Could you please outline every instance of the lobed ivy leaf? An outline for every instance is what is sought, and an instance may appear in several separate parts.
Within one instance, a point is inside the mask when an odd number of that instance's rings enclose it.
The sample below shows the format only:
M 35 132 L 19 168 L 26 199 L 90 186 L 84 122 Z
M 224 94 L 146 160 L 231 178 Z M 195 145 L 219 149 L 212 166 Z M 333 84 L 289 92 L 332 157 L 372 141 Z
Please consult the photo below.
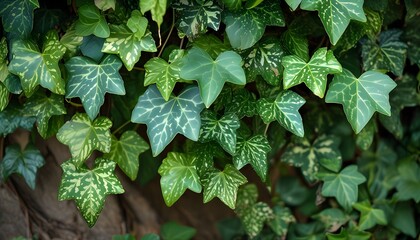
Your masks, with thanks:
M 36 118 L 32 116 L 28 116 L 25 112 L 24 109 L 14 105 L 9 105 L 6 109 L 0 112 L 0 137 L 3 137 L 9 134 L 14 132 L 16 129 L 21 128 L 28 130 L 31 130 L 36 120 Z
M 328 103 L 338 103 L 343 105 L 345 114 L 352 127 L 356 134 L 360 132 L 365 126 L 375 111 L 389 116 L 391 112 L 388 93 L 397 86 L 391 78 L 384 74 L 373 71 L 367 71 L 357 78 L 349 71 L 347 69 L 343 69 L 343 73 L 335 75 L 329 87 L 325 100 Z
M 6 79 L 9 74 L 8 65 L 8 47 L 5 36 L 4 38 L 3 36 L 0 41 L 0 82 L 2 82 Z
M 348 222 L 350 218 L 344 211 L 339 208 L 327 208 L 318 213 L 311 218 L 313 218 L 318 220 L 323 223 L 326 229 L 326 231 L 331 232 L 335 232 Z
M 9 102 L 9 97 L 10 93 L 5 85 L 0 81 L 0 112 L 4 110 L 7 106 Z
M 106 196 L 112 194 L 120 194 L 124 193 L 123 187 L 114 172 L 115 166 L 115 162 L 102 158 L 95 159 L 95 165 L 93 169 L 89 169 L 84 165 L 79 167 L 74 165 L 74 161 L 66 161 L 61 165 L 63 173 L 59 189 L 58 198 L 60 201 L 74 199 L 78 208 L 89 227 L 93 227 L 95 224 L 99 215 L 103 208 Z
M 187 142 L 186 151 L 190 154 L 194 154 L 197 158 L 197 165 L 196 163 L 198 173 L 201 178 L 208 170 L 209 169 L 213 168 L 214 163 L 212 158 L 216 157 L 221 159 L 226 158 L 226 156 L 223 150 L 220 146 L 220 145 L 215 142 L 202 143 L 200 142 L 189 141 Z
M 196 80 L 198 83 L 202 100 L 207 108 L 213 103 L 222 90 L 224 83 L 229 82 L 240 85 L 246 85 L 246 79 L 244 71 L 241 66 L 241 56 L 232 51 L 228 51 L 221 53 L 214 61 L 210 56 L 210 55 L 203 50 L 195 47 L 188 51 L 187 55 L 183 59 L 183 65 L 180 74 L 181 78 L 188 80 Z
M 13 42 L 12 53 L 13 57 L 9 65 L 9 71 L 19 77 L 21 81 L 21 84 L 26 96 L 31 96 L 39 85 L 50 90 L 54 93 L 62 95 L 65 93 L 65 83 L 61 76 L 61 72 L 58 63 L 63 56 L 66 50 L 64 46 L 58 41 L 58 35 L 56 31 L 52 30 L 47 33 L 45 37 L 42 52 L 40 52 L 37 46 L 34 42 L 27 40 L 18 40 Z
M 193 155 L 183 154 L 184 153 L 169 152 L 167 156 L 163 161 L 158 171 L 161 176 L 160 184 L 162 189 L 162 194 L 164 199 L 167 206 L 172 206 L 184 193 L 187 188 L 194 192 L 199 193 L 201 192 L 202 188 L 196 165 L 198 161 L 197 157 Z
M 82 36 L 87 36 L 92 34 L 100 38 L 105 38 L 109 37 L 110 33 L 110 29 L 104 16 L 100 12 L 98 8 L 92 3 L 88 3 L 90 4 L 85 4 L 79 7 L 78 10 L 79 19 L 75 23 L 75 30 L 77 35 Z
M 146 141 L 142 138 L 134 131 L 125 131 L 121 136 L 119 140 L 113 135 L 111 137 L 111 145 L 109 153 L 105 153 L 103 156 L 104 158 L 109 159 L 115 161 L 124 173 L 133 181 L 136 179 L 138 173 L 139 167 L 139 155 L 149 149 L 149 146 Z
M 3 170 L 2 174 L 4 178 L 8 178 L 11 174 L 16 173 L 20 174 L 25 180 L 29 187 L 34 190 L 36 183 L 36 176 L 38 169 L 44 165 L 45 161 L 42 155 L 38 149 L 31 145 L 29 145 L 23 150 L 17 145 L 10 145 L 6 147 L 6 148 L 4 157 L 0 164 L 1 165 L 0 169 Z
M 405 22 L 405 26 L 403 36 L 403 38 L 407 44 L 407 54 L 411 64 L 416 64 L 420 67 L 420 37 L 418 33 L 420 28 L 418 22 L 420 18 L 417 14 L 417 16 Z
M 282 45 L 287 52 L 292 55 L 294 55 L 306 62 L 309 61 L 309 46 L 307 38 L 301 34 L 297 33 L 291 29 L 287 29 L 281 36 L 281 41 Z
M 335 57 L 332 51 L 325 48 L 320 48 L 314 53 L 309 62 L 305 62 L 304 60 L 297 56 L 293 55 L 284 57 L 282 60 L 282 65 L 284 66 L 284 70 L 283 85 L 284 89 L 288 89 L 303 82 L 316 96 L 323 98 L 325 93 L 327 81 L 327 74 L 341 73 L 342 67 Z
M 116 0 L 94 0 L 95 6 L 100 9 L 100 10 L 105 11 L 110 9 L 115 10 Z
M 398 169 L 398 178 L 396 186 L 397 192 L 395 195 L 399 201 L 402 201 L 411 199 L 415 201 L 416 203 L 420 202 L 420 193 L 418 190 L 420 186 L 420 168 L 418 162 L 414 161 L 414 157 L 409 158 L 398 161 L 397 171 Z
M 115 55 L 108 55 L 98 64 L 89 58 L 83 57 L 74 57 L 67 61 L 65 65 L 68 71 L 68 81 L 66 91 L 66 98 L 80 97 L 84 108 L 91 120 L 95 119 L 99 112 L 100 108 L 104 102 L 104 96 L 106 92 L 119 95 L 125 95 L 125 90 L 123 81 L 120 74 L 118 72 L 122 65 L 121 61 Z
M 66 122 L 59 130 L 57 134 L 57 139 L 62 143 L 69 146 L 72 157 L 72 160 L 76 166 L 80 166 L 89 157 L 93 150 L 98 150 L 104 153 L 110 152 L 111 144 L 111 138 L 110 129 L 113 123 L 107 117 L 99 117 L 92 122 L 87 115 L 82 113 L 76 113 L 71 120 Z
M 2 0 L 0 3 L 0 15 L 2 18 L 3 26 L 5 31 L 11 34 L 11 38 L 16 38 L 23 39 L 29 36 L 32 30 L 33 26 L 33 19 L 34 15 L 33 13 L 34 9 L 39 8 L 38 0 Z
M 166 146 L 172 141 L 176 134 L 180 133 L 194 141 L 198 140 L 201 123 L 200 114 L 204 107 L 199 95 L 198 88 L 195 86 L 184 89 L 178 96 L 171 96 L 167 102 L 159 92 L 156 86 L 152 85 L 147 89 L 143 95 L 139 97 L 138 102 L 132 113 L 131 121 L 135 123 L 144 123 L 148 127 L 147 132 L 151 145 L 153 156 L 156 156 L 161 153 Z
M 359 230 L 363 231 L 371 228 L 378 224 L 383 225 L 387 225 L 387 220 L 385 214 L 383 210 L 378 208 L 373 208 L 368 200 L 364 201 L 353 204 L 353 207 L 361 213 L 358 226 Z
M 140 9 L 141 9 L 141 13 L 144 14 L 149 11 L 150 11 L 152 16 L 152 20 L 156 22 L 158 26 L 159 30 L 163 20 L 163 18 L 166 12 L 167 4 L 167 0 L 141 0 L 143 1 L 139 1 Z
M 77 53 L 78 48 L 82 43 L 84 38 L 83 37 L 76 34 L 75 28 L 73 23 L 67 30 L 65 34 L 60 38 L 60 43 L 64 46 L 66 47 L 66 52 L 64 56 L 65 59 L 72 57 Z
M 256 107 L 257 103 L 255 99 L 255 95 L 246 89 L 244 88 L 240 88 L 233 91 L 232 94 L 233 95 L 231 99 L 224 102 L 223 102 L 225 109 L 225 114 L 235 114 L 237 115 L 239 119 L 241 119 L 246 116 L 251 117 L 257 114 Z M 223 89 L 222 92 L 217 99 L 221 98 L 222 93 L 223 95 Z

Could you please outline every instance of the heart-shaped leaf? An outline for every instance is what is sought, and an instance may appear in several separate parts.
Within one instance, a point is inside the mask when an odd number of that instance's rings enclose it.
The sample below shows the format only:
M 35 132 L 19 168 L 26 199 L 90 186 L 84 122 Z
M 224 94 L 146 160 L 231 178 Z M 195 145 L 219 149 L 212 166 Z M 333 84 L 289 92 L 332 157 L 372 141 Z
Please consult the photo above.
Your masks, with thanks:
M 33 13 L 34 9 L 39 7 L 38 0 L 18 0 L 20 1 L 12 0 L 2 0 L 0 3 L 0 16 L 2 17 L 3 25 L 5 31 L 10 33 L 13 38 L 18 38 L 23 39 L 29 36 L 32 30 L 33 24 Z
M 88 3 L 90 4 L 85 4 L 78 8 L 79 19 L 75 23 L 75 30 L 77 35 L 82 36 L 87 36 L 92 34 L 100 38 L 107 38 L 110 34 L 110 30 L 106 20 L 104 16 L 100 13 L 98 8 L 92 3 Z

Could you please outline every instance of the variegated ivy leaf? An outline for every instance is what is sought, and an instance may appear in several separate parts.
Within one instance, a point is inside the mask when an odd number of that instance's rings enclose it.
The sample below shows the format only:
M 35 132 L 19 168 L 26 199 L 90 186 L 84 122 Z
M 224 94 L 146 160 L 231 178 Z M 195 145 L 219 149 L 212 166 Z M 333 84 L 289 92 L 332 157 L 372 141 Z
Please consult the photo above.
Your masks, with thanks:
M 148 11 L 150 11 L 152 16 L 152 20 L 156 22 L 158 26 L 159 29 L 163 21 L 163 18 L 166 12 L 167 4 L 167 0 L 143 0 L 139 2 L 142 15 L 143 14 L 144 14 Z
M 378 224 L 382 225 L 386 225 L 388 224 L 386 216 L 384 210 L 377 208 L 372 207 L 369 201 L 365 200 L 366 201 L 355 203 L 353 206 L 354 209 L 358 210 L 361 214 L 359 221 L 358 228 L 359 229 L 363 231 L 371 228 Z
M 194 192 L 199 193 L 201 192 L 202 188 L 196 165 L 198 161 L 197 156 L 180 153 L 170 152 L 168 155 L 163 161 L 158 171 L 161 176 L 160 184 L 162 189 L 162 194 L 164 199 L 167 206 L 172 206 L 184 193 L 187 188 Z
M 268 141 L 266 137 L 262 135 L 256 135 L 249 138 L 238 137 L 238 141 L 236 147 L 236 153 L 233 157 L 233 161 L 234 165 L 237 169 L 240 169 L 247 164 L 251 164 L 253 168 L 263 181 L 267 180 L 266 179 L 268 168 L 267 153 L 271 151 L 271 148 Z
M 9 71 L 14 74 L 18 75 L 21 81 L 21 84 L 26 96 L 32 95 L 38 85 L 48 89 L 54 93 L 62 95 L 65 93 L 65 83 L 61 76 L 61 72 L 58 63 L 67 49 L 58 41 L 58 35 L 56 31 L 52 30 L 46 34 L 43 46 L 42 52 L 40 52 L 37 46 L 34 42 L 27 40 L 18 40 L 13 43 L 12 51 L 13 57 L 9 66 Z
M 112 160 L 116 162 L 121 169 L 130 179 L 134 181 L 137 177 L 139 166 L 139 155 L 145 151 L 149 149 L 149 144 L 134 131 L 125 131 L 121 136 L 119 140 L 113 135 L 111 137 L 111 147 L 109 152 L 103 155 L 104 158 Z
M 88 3 L 90 4 L 85 4 L 78 8 L 78 12 L 79 18 L 75 23 L 75 30 L 77 35 L 82 36 L 87 36 L 92 34 L 100 38 L 105 38 L 109 37 L 110 33 L 110 29 L 104 16 L 100 12 L 98 8 L 92 3 Z
M 94 226 L 103 208 L 106 196 L 112 194 L 120 194 L 124 193 L 124 189 L 114 172 L 116 163 L 107 159 L 101 158 L 95 159 L 95 165 L 93 169 L 89 169 L 84 165 L 79 167 L 70 160 L 65 162 L 61 165 L 63 173 L 59 189 L 58 198 L 61 201 L 74 199 L 79 210 L 90 227 Z
M 258 100 L 257 105 L 257 109 L 259 114 L 263 121 L 267 124 L 275 120 L 276 120 L 286 129 L 296 135 L 302 137 L 304 136 L 304 130 L 301 116 L 298 110 L 306 101 L 300 96 L 292 91 L 282 91 L 278 95 L 274 101 L 270 99 L 266 98 L 262 98 Z
M 230 208 L 233 209 L 235 208 L 236 201 L 238 189 L 239 186 L 245 184 L 247 181 L 246 177 L 239 172 L 233 165 L 227 164 L 222 172 L 214 168 L 210 169 L 206 172 L 201 180 L 203 184 L 204 189 L 203 193 L 204 197 L 204 203 L 211 201 L 215 197 L 217 197 Z
M 13 38 L 18 38 L 22 39 L 28 37 L 32 31 L 33 23 L 33 12 L 35 8 L 39 8 L 38 0 L 2 0 L 0 3 L 0 16 L 2 17 L 3 25 L 5 31 L 10 33 Z
M 188 80 L 196 80 L 199 85 L 201 97 L 206 107 L 209 107 L 214 101 L 220 93 L 223 87 L 225 82 L 229 82 L 240 85 L 246 85 L 246 79 L 244 71 L 241 66 L 242 57 L 233 51 L 228 51 L 221 53 L 214 61 L 210 56 L 210 55 L 203 50 L 195 47 L 188 51 L 187 55 L 183 59 L 183 65 L 180 74 L 181 78 Z
M 244 67 L 246 71 L 247 75 L 248 81 L 254 81 L 257 75 L 261 75 L 268 83 L 275 86 L 278 85 L 282 77 L 283 69 L 281 64 L 281 60 L 285 53 L 282 48 L 279 39 L 273 38 L 268 38 L 261 41 L 256 44 L 251 48 L 241 53 L 244 59 Z
M 251 47 L 260 40 L 264 33 L 266 26 L 278 26 L 282 27 L 285 26 L 285 22 L 282 10 L 278 1 L 268 0 L 251 9 L 244 8 L 238 11 L 227 11 L 223 21 L 226 25 L 226 30 L 231 46 L 238 49 L 246 49 Z
M 163 98 L 154 84 L 147 89 L 143 95 L 139 97 L 138 102 L 132 113 L 131 121 L 137 123 L 144 123 L 148 127 L 147 132 L 151 145 L 153 156 L 156 156 L 161 153 L 166 146 L 172 141 L 175 136 L 179 133 L 194 141 L 198 140 L 201 124 L 200 113 L 204 107 L 199 94 L 198 88 L 194 86 L 185 89 L 177 96 L 171 96 L 168 101 Z
M 30 116 L 27 115 L 22 107 L 14 106 L 16 105 L 9 104 L 7 108 L 4 110 L 0 112 L 0 137 L 4 137 L 8 134 L 12 133 L 18 128 L 22 128 L 28 130 L 32 130 L 34 124 L 37 118 Z
M 92 121 L 98 115 L 100 108 L 104 102 L 104 97 L 106 92 L 119 95 L 125 95 L 125 90 L 123 81 L 118 71 L 122 65 L 121 61 L 114 55 L 108 55 L 98 64 L 91 59 L 86 57 L 74 57 L 67 61 L 65 65 L 68 71 L 68 79 L 66 93 L 67 98 L 79 97 L 81 100 L 85 110 Z
M 0 83 L 0 112 L 4 110 L 7 106 L 9 102 L 9 96 L 10 94 L 8 90 L 5 85 L 1 82 Z
M 385 74 L 373 71 L 367 71 L 357 78 L 349 71 L 347 69 L 343 69 L 343 73 L 335 75 L 329 87 L 325 100 L 328 103 L 338 103 L 343 105 L 344 111 L 347 118 L 356 134 L 360 132 L 370 119 L 375 111 L 389 116 L 391 113 L 388 93 L 397 86 L 395 83 L 390 77 Z
M 241 119 L 246 116 L 251 117 L 257 114 L 256 108 L 256 104 L 255 95 L 244 88 L 240 88 L 233 91 L 233 96 L 231 100 L 227 102 L 224 102 L 225 108 L 225 114 L 235 114 L 237 115 L 239 119 Z M 220 98 L 219 96 L 218 99 Z
M 177 1 L 172 3 L 172 7 L 176 10 L 179 15 L 177 22 L 178 34 L 181 37 L 187 36 L 187 37 L 192 39 L 203 33 L 207 32 L 207 26 L 217 31 L 219 28 L 221 20 L 221 9 L 216 2 L 212 0 L 208 1 L 194 0 L 186 0 L 184 1 Z
M 57 134 L 57 139 L 62 143 L 69 146 L 73 161 L 78 167 L 89 157 L 93 150 L 98 150 L 104 153 L 110 152 L 111 144 L 111 138 L 110 129 L 113 123 L 107 117 L 99 117 L 92 122 L 87 115 L 82 113 L 76 113 L 71 120 L 66 122 L 59 130 Z
M 269 220 L 267 224 L 268 224 L 273 231 L 279 236 L 287 236 L 288 228 L 290 224 L 296 222 L 296 220 L 294 216 L 289 208 L 278 205 L 277 205 L 272 208 L 274 216 L 273 219 Z
M 335 45 L 338 41 L 342 35 L 349 24 L 350 20 L 353 19 L 358 21 L 365 22 L 366 18 L 363 10 L 363 6 L 364 0 L 345 1 L 335 0 L 326 1 L 322 0 L 303 0 L 300 6 L 302 10 L 317 11 L 320 18 L 329 37 L 332 44 Z
M 155 83 L 161 94 L 167 102 L 175 86 L 176 82 L 183 81 L 180 76 L 180 72 L 182 64 L 182 58 L 184 54 L 184 50 L 173 50 L 170 55 L 169 63 L 161 58 L 157 57 L 151 58 L 144 66 L 146 73 L 145 72 L 144 87 Z
M 198 37 L 199 38 L 194 39 L 194 42 L 192 42 L 192 46 L 203 49 L 206 52 L 212 57 L 210 58 L 215 58 L 223 52 L 230 50 L 231 50 L 231 48 L 228 42 L 223 42 L 216 36 L 212 34 L 206 34 Z
M 115 10 L 116 0 L 94 0 L 95 5 L 100 9 L 100 10 L 105 11 L 109 9 Z
M 316 96 L 323 98 L 325 93 L 327 81 L 327 74 L 339 73 L 343 70 L 340 64 L 334 56 L 333 52 L 325 48 L 321 48 L 316 51 L 308 62 L 295 55 L 287 56 L 282 59 L 282 64 L 284 67 L 284 72 L 283 83 L 284 89 L 290 88 L 303 82 Z
M 371 40 L 369 39 L 365 41 L 362 45 L 362 50 L 363 66 L 365 70 L 382 69 L 389 71 L 393 73 L 398 76 L 402 75 L 405 64 L 407 53 L 407 45 L 400 40 L 403 31 L 393 29 L 381 33 L 379 37 L 379 45 L 376 41 L 376 39 Z
M 38 92 L 28 99 L 24 106 L 25 112 L 29 115 L 37 117 L 37 127 L 38 131 L 43 138 L 46 138 L 48 131 L 50 118 L 55 115 L 62 115 L 66 113 L 66 109 L 64 106 L 64 101 L 63 96 L 52 94 L 48 97 L 44 92 Z
M 377 131 L 376 121 L 373 121 L 376 119 L 371 119 L 373 120 L 369 121 L 365 128 L 364 127 L 358 135 L 357 133 L 356 139 L 356 143 L 360 148 L 364 150 L 368 150 L 372 144 L 373 142 L 374 136 Z
M 199 142 L 189 141 L 187 142 L 186 151 L 190 154 L 194 154 L 197 158 L 197 165 L 196 163 L 198 173 L 200 177 L 204 176 L 205 172 L 212 168 L 214 164 L 213 163 L 213 158 L 216 157 L 222 159 L 226 158 L 225 152 L 223 150 L 218 143 L 214 142 L 203 143 Z
M 67 30 L 65 34 L 61 37 L 60 42 L 60 43 L 66 47 L 66 53 L 64 57 L 65 59 L 68 58 L 73 57 L 76 53 L 78 49 L 78 47 L 82 44 L 83 40 L 83 37 L 76 34 L 76 33 L 74 25 L 73 23 Z
M 2 37 L 0 41 L 0 82 L 3 82 L 7 77 L 9 73 L 8 68 L 8 48 L 7 44 L 6 39 L 5 37 Z
M 201 115 L 201 121 L 202 123 L 200 131 L 200 142 L 206 142 L 214 140 L 218 142 L 222 148 L 230 154 L 234 156 L 236 145 L 237 137 L 236 130 L 240 127 L 240 123 L 238 117 L 234 114 L 228 114 L 223 116 L 219 119 L 214 111 L 206 110 Z
M 309 61 L 309 49 L 308 42 L 307 38 L 303 35 L 291 30 L 292 29 L 287 29 L 281 36 L 281 42 L 285 50 L 292 55 L 295 55 L 306 62 Z

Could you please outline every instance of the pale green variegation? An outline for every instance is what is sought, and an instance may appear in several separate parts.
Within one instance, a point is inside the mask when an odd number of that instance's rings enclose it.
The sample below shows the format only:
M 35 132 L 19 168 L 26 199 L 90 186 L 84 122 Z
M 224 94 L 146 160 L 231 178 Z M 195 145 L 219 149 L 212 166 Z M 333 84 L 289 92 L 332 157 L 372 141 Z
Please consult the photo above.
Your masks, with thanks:
M 389 116 L 391 112 L 389 100 L 389 92 L 396 87 L 395 83 L 388 75 L 373 71 L 367 71 L 357 78 L 349 71 L 347 69 L 343 69 L 343 73 L 335 75 L 329 87 L 325 100 L 328 103 L 338 103 L 343 105 L 345 114 L 348 120 L 356 134 L 360 132 L 368 122 L 375 111 Z
M 13 133 L 16 129 L 21 128 L 25 129 L 29 131 L 32 130 L 34 124 L 36 120 L 36 118 L 31 116 L 28 116 L 25 112 L 23 108 L 17 107 L 19 106 L 9 104 L 4 110 L 0 112 L 0 137 L 4 137 L 8 134 Z
M 302 10 L 318 11 L 318 15 L 321 20 L 328 35 L 332 44 L 335 45 L 338 41 L 342 35 L 349 24 L 351 19 L 357 20 L 365 23 L 366 19 L 363 9 L 364 0 L 303 0 L 300 6 Z
M 262 135 L 256 135 L 249 138 L 238 137 L 236 148 L 236 152 L 233 157 L 233 161 L 234 165 L 237 169 L 241 169 L 243 167 L 247 164 L 251 164 L 256 173 L 260 176 L 261 180 L 265 182 L 268 170 L 268 166 L 267 153 L 271 151 L 270 145 L 266 137 Z
M 0 82 L 3 82 L 7 77 L 9 73 L 8 68 L 8 48 L 7 44 L 6 39 L 5 37 L 2 37 L 0 41 Z
M 57 134 L 57 139 L 62 143 L 69 146 L 70 152 L 72 156 L 72 160 L 78 167 L 89 157 L 93 150 L 98 150 L 104 153 L 110 152 L 111 144 L 111 138 L 110 129 L 113 123 L 107 117 L 99 117 L 92 122 L 87 115 L 82 113 L 76 113 L 71 120 L 66 122 L 59 130 Z
M 0 111 L 3 111 L 7 106 L 9 102 L 9 96 L 10 94 L 8 90 L 5 85 L 1 82 L 0 83 Z
M 17 145 L 10 145 L 6 147 L 5 154 L 0 164 L 3 171 L 4 178 L 8 178 L 11 174 L 16 173 L 20 174 L 25 180 L 25 181 L 30 188 L 34 190 L 36 183 L 36 176 L 38 169 L 44 165 L 45 161 L 40 151 L 36 147 L 29 145 L 23 150 Z
M 58 63 L 67 49 L 58 41 L 58 35 L 56 31 L 52 30 L 46 34 L 43 46 L 42 52 L 40 52 L 37 46 L 34 42 L 27 40 L 18 40 L 13 42 L 12 53 L 13 57 L 9 65 L 9 71 L 19 77 L 21 81 L 21 84 L 26 96 L 32 95 L 38 85 L 48 89 L 54 93 L 62 95 L 65 93 L 65 83 L 61 76 L 61 72 Z
M 38 0 L 2 0 L 0 3 L 0 16 L 2 17 L 3 27 L 5 31 L 10 33 L 12 38 L 17 38 L 21 39 L 25 38 L 29 36 L 32 30 L 33 24 L 33 13 L 34 9 L 39 8 Z
M 201 180 L 203 184 L 204 189 L 203 194 L 204 199 L 204 203 L 211 201 L 214 197 L 218 197 L 222 202 L 232 209 L 235 209 L 238 187 L 243 184 L 248 183 L 246 177 L 239 172 L 233 165 L 227 164 L 222 172 L 214 168 L 207 171 Z
M 296 220 L 290 209 L 286 207 L 279 205 L 277 205 L 272 208 L 274 216 L 274 217 L 267 222 L 268 225 L 277 235 L 282 236 L 287 236 L 288 229 L 290 224 L 296 222 Z
M 180 74 L 181 78 L 188 80 L 195 80 L 198 82 L 201 97 L 206 107 L 209 107 L 215 100 L 220 93 L 223 87 L 225 82 L 229 82 L 240 85 L 246 85 L 246 79 L 244 71 L 241 66 L 242 57 L 233 51 L 226 51 L 222 53 L 214 60 L 206 52 L 199 48 L 195 47 L 188 51 L 187 55 L 183 59 L 183 65 Z
M 112 194 L 120 194 L 124 193 L 123 187 L 114 172 L 116 163 L 107 159 L 101 158 L 95 159 L 95 165 L 93 169 L 89 169 L 84 165 L 77 167 L 72 160 L 64 162 L 61 166 L 63 173 L 59 189 L 58 198 L 61 201 L 74 199 L 78 208 L 89 227 L 93 227 L 95 224 L 104 206 L 106 196 Z
M 342 67 L 335 57 L 332 51 L 328 50 L 325 48 L 321 48 L 316 51 L 308 62 L 295 55 L 287 56 L 282 59 L 282 64 L 284 67 L 283 79 L 283 83 L 284 89 L 288 89 L 303 82 L 316 96 L 323 98 L 326 90 L 327 80 L 327 74 L 339 73 L 342 71 Z
M 233 95 L 231 101 L 227 100 L 227 101 L 223 103 L 225 108 L 225 114 L 229 114 L 228 113 L 237 115 L 239 119 L 241 119 L 246 116 L 251 117 L 257 114 L 255 95 L 246 89 L 244 88 L 240 88 L 233 91 L 232 94 Z M 218 98 L 219 100 L 220 98 L 220 94 Z
M 195 155 L 197 158 L 197 162 L 196 164 L 198 173 L 200 177 L 204 176 L 204 175 L 207 171 L 213 167 L 213 158 L 215 157 L 220 158 L 224 158 L 226 157 L 225 153 L 218 143 L 214 142 L 210 142 L 204 143 L 198 142 L 188 141 L 187 146 L 187 150 L 185 151 L 190 154 Z
M 94 0 L 96 7 L 103 11 L 109 10 L 110 9 L 115 10 L 116 0 Z
M 217 141 L 223 149 L 229 153 L 229 154 L 234 155 L 235 153 L 237 138 L 236 130 L 240 127 L 240 123 L 238 117 L 234 114 L 228 114 L 218 118 L 215 112 L 208 110 L 201 113 L 201 121 L 200 138 L 199 138 L 201 142 Z
M 292 91 L 282 91 L 278 95 L 274 101 L 270 99 L 264 98 L 259 99 L 257 103 L 257 109 L 259 114 L 263 121 L 267 124 L 275 120 L 276 120 L 286 129 L 296 135 L 302 137 L 304 136 L 304 131 L 302 119 L 300 114 L 298 110 L 306 101 L 300 96 L 296 93 Z
M 407 55 L 407 44 L 401 41 L 400 38 L 403 32 L 402 31 L 393 29 L 394 30 L 383 31 L 379 36 L 379 43 L 376 42 L 376 39 L 368 40 L 362 44 L 362 50 L 363 66 L 365 70 L 372 70 L 377 69 L 390 71 L 396 75 L 401 76 L 403 72 Z
M 381 225 L 386 225 L 388 224 L 386 216 L 384 210 L 377 208 L 372 207 L 369 201 L 365 200 L 366 201 L 355 203 L 353 206 L 354 209 L 358 210 L 361 214 L 359 221 L 358 228 L 363 231 L 371 228 L 378 224 Z
M 308 39 L 304 36 L 289 29 L 288 28 L 281 36 L 281 42 L 284 47 L 285 50 L 292 55 L 294 55 L 306 62 L 309 61 L 309 48 Z
M 89 58 L 80 56 L 74 57 L 67 61 L 65 65 L 68 71 L 68 80 L 66 90 L 66 98 L 80 97 L 84 108 L 91 120 L 95 119 L 99 112 L 100 108 L 103 104 L 105 95 L 107 92 L 112 94 L 125 95 L 124 83 L 118 71 L 122 65 L 121 61 L 115 55 L 108 55 L 98 64 Z
M 156 86 L 152 85 L 146 90 L 144 94 L 139 97 L 137 104 L 132 113 L 131 117 L 131 121 L 135 123 L 143 123 L 147 125 L 147 132 L 150 142 L 153 156 L 156 156 L 161 153 L 168 144 L 172 141 L 175 136 L 179 133 L 194 141 L 198 140 L 201 123 L 200 114 L 204 107 L 204 105 L 201 100 L 197 86 L 192 86 L 184 90 L 177 96 L 171 96 L 167 102 L 161 95 Z
M 85 4 L 79 7 L 78 10 L 79 19 L 75 23 L 75 30 L 77 35 L 82 36 L 87 36 L 92 34 L 100 38 L 107 38 L 110 34 L 110 30 L 105 17 L 101 14 L 99 10 L 93 3 L 88 3 L 90 4 Z
M 144 14 L 149 11 L 150 11 L 152 16 L 152 20 L 156 22 L 158 26 L 159 29 L 163 21 L 163 18 L 166 12 L 167 4 L 167 0 L 141 0 L 143 1 L 139 1 L 140 9 L 141 9 L 141 13 Z
M 71 57 L 73 57 L 76 53 L 78 49 L 78 47 L 82 44 L 83 40 L 83 37 L 76 34 L 76 32 L 74 28 L 74 24 L 68 28 L 66 32 L 60 39 L 60 43 L 67 48 L 66 53 L 64 56 L 65 59 Z
M 194 192 L 199 193 L 201 192 L 202 188 L 196 165 L 198 161 L 197 157 L 193 155 L 184 154 L 182 153 L 170 152 L 166 158 L 163 161 L 158 171 L 161 176 L 162 176 L 160 182 L 163 197 L 167 206 L 172 206 L 184 193 L 188 189 Z
M 137 176 L 139 168 L 139 155 L 145 151 L 149 149 L 149 145 L 144 139 L 139 136 L 137 132 L 133 131 L 125 131 L 118 140 L 113 134 L 111 137 L 111 147 L 109 152 L 103 155 L 104 158 L 112 160 L 116 162 L 121 169 L 130 179 L 134 181 Z

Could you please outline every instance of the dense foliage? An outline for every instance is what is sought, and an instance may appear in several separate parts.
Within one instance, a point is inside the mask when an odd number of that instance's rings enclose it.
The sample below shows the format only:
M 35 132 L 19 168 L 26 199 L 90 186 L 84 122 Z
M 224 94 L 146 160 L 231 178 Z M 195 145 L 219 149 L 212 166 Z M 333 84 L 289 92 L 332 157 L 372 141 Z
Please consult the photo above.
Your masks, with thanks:
M 416 237 L 420 230 L 420 97 L 419 91 L 420 41 L 420 2 L 413 0 L 246 0 L 78 0 L 56 1 L 38 0 L 1 0 L 0 7 L 2 34 L 0 45 L 0 118 L 1 151 L 0 177 L 4 180 L 14 173 L 20 174 L 31 188 L 36 188 L 36 172 L 46 162 L 33 142 L 25 146 L 12 145 L 6 137 L 20 127 L 32 132 L 33 139 L 55 137 L 69 148 L 72 158 L 62 164 L 63 176 L 58 190 L 59 200 L 73 200 L 89 226 L 94 226 L 108 194 L 121 194 L 125 191 L 115 173 L 116 164 L 132 180 L 152 177 L 158 173 L 164 202 L 171 207 L 187 189 L 202 195 L 204 204 L 217 198 L 236 212 L 237 218 L 225 220 L 218 225 L 222 238 L 246 237 L 260 239 L 406 239 Z M 258 195 L 268 191 L 272 199 L 260 200 Z M 187 227 L 185 238 L 191 238 L 196 231 Z M 160 167 L 154 168 L 147 161 L 159 161 Z M 154 158 L 142 156 L 150 149 Z M 158 235 L 148 235 L 145 239 L 158 239 Z

